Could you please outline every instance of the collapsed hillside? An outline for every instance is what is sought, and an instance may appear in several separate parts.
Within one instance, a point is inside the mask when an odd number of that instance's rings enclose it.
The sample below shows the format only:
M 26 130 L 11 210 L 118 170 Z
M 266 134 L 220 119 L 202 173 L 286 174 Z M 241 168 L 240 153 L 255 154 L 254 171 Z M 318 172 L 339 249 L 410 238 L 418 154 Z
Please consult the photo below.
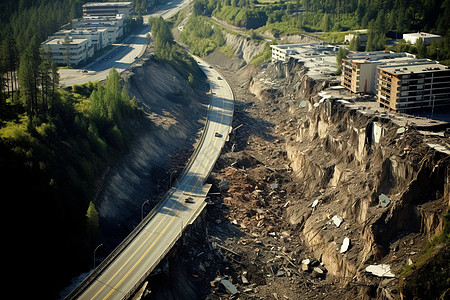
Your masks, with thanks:
M 176 295 L 180 286 L 199 298 L 215 299 L 236 297 L 233 293 L 238 292 L 240 298 L 263 299 L 330 299 L 359 297 L 363 298 L 398 299 L 402 295 L 411 295 L 412 289 L 399 282 L 401 272 L 421 259 L 421 251 L 430 237 L 443 231 L 445 214 L 450 203 L 450 184 L 449 155 L 431 148 L 425 141 L 423 134 L 411 125 L 400 126 L 381 113 L 369 114 L 350 108 L 336 99 L 321 100 L 319 93 L 328 87 L 329 82 L 310 79 L 301 64 L 270 64 L 261 69 L 250 66 L 240 69 L 237 57 L 230 59 L 217 51 L 206 59 L 220 70 L 235 92 L 236 100 L 233 131 L 228 145 L 211 176 L 214 184 L 206 218 L 169 260 L 168 272 L 162 274 L 159 283 L 164 282 L 166 292 L 159 294 L 157 286 L 151 284 L 149 299 L 165 298 Z M 433 253 L 443 269 L 437 277 L 444 282 L 448 276 L 448 256 L 444 256 L 446 247 L 438 246 Z M 366 271 L 366 266 L 387 264 L 395 277 L 380 278 Z M 448 139 L 440 137 L 432 142 L 448 143 Z M 445 286 L 435 286 L 439 294 L 445 291 Z M 355 95 L 347 95 L 349 101 L 353 101 Z
M 444 217 L 450 203 L 449 186 L 450 177 L 449 155 L 435 150 L 425 143 L 424 136 L 412 126 L 400 127 L 379 114 L 369 115 L 350 109 L 335 100 L 320 101 L 318 94 L 327 86 L 327 82 L 313 80 L 304 75 L 303 67 L 297 63 L 286 66 L 270 64 L 262 73 L 256 73 L 249 83 L 249 90 L 258 96 L 251 106 L 256 106 L 257 117 L 267 122 L 272 139 L 251 134 L 248 138 L 247 144 L 239 155 L 248 155 L 258 162 L 243 167 L 226 167 L 217 178 L 229 182 L 230 188 L 224 202 L 230 204 L 232 220 L 242 220 L 241 227 L 246 228 L 245 217 L 240 213 L 242 202 L 250 201 L 243 190 L 262 198 L 261 209 L 279 203 L 271 213 L 273 221 L 265 227 L 283 237 L 285 228 L 291 228 L 288 236 L 297 235 L 306 251 L 315 259 L 323 263 L 331 282 L 347 286 L 346 297 L 352 290 L 347 284 L 354 284 L 353 290 L 380 297 L 395 297 L 399 292 L 396 280 L 381 281 L 365 272 L 367 265 L 386 263 L 397 276 L 407 263 L 415 262 L 429 238 L 443 231 Z M 264 78 L 279 82 L 283 89 L 275 89 L 271 86 L 264 86 Z M 341 248 L 344 238 L 349 238 L 350 247 L 341 254 Z M 267 194 L 259 191 L 267 182 L 273 190 Z M 381 204 L 382 195 L 386 195 L 391 204 Z M 297 263 L 308 256 L 302 253 L 294 259 Z M 233 178 L 237 172 L 244 176 L 246 180 Z M 246 188 L 242 186 L 245 181 L 255 182 Z M 302 107 L 301 100 L 307 100 L 307 107 Z M 449 140 L 444 138 L 440 141 L 445 144 Z M 275 219 L 282 225 L 277 228 Z

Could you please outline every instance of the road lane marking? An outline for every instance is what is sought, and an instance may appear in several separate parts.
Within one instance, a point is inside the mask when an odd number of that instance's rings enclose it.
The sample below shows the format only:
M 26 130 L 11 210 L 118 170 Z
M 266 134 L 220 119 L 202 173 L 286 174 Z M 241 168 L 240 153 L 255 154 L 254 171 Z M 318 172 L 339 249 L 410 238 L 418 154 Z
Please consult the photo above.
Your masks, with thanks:
M 109 298 L 113 292 L 117 290 L 117 288 L 129 275 L 154 246 L 175 219 L 178 214 L 185 205 L 185 203 L 183 203 L 176 213 L 151 245 L 133 266 L 125 275 L 112 289 L 107 295 L 104 299 Z M 123 268 L 136 254 L 141 248 L 148 240 L 154 234 L 150 234 L 145 240 L 131 256 L 127 260 L 122 266 L 110 279 L 107 283 L 108 284 L 112 281 Z M 222 106 L 221 121 L 218 128 L 221 128 L 223 124 L 225 97 L 219 97 L 222 101 Z M 202 176 L 198 176 L 197 180 L 192 188 L 190 192 L 194 190 Z M 158 224 L 155 229 L 156 230 L 166 218 L 168 214 L 166 214 L 163 218 Z M 97 297 L 98 294 L 103 290 L 106 285 L 104 285 L 96 294 L 93 298 Z M 211 149 L 214 149 L 218 139 L 214 139 L 214 142 Z M 170 208 L 170 212 L 172 211 L 175 205 L 180 202 L 175 201 L 174 205 Z M 202 174 L 205 169 L 208 164 L 203 165 Z M 196 173 L 201 165 L 198 165 L 195 171 Z M 187 190 L 183 190 L 182 194 Z M 178 197 L 179 200 L 182 197 Z M 172 195 L 174 196 L 175 191 Z M 230 126 L 229 124 L 225 126 Z

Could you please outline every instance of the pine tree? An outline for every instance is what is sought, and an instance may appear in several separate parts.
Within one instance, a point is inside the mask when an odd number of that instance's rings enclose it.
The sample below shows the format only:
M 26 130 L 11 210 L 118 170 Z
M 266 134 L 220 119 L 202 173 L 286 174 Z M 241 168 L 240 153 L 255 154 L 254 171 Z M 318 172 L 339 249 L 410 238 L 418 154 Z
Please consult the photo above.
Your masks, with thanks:
M 98 212 L 95 207 L 94 203 L 91 201 L 89 204 L 86 215 L 86 232 L 90 242 L 92 246 L 93 245 L 97 243 L 100 236 L 99 216 Z

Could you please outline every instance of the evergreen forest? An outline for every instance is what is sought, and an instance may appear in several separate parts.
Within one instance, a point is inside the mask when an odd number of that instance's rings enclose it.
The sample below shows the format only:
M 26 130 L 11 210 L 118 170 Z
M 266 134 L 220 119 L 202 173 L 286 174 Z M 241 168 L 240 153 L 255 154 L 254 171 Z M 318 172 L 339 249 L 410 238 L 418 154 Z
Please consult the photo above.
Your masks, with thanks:
M 58 69 L 50 53 L 39 46 L 56 31 L 70 25 L 71 19 L 82 16 L 82 6 L 87 0 L 2 0 L 0 4 L 0 161 L 2 198 L 7 205 L 5 210 L 14 214 L 10 219 L 15 221 L 6 232 L 7 254 L 14 260 L 12 283 L 28 287 L 20 290 L 22 299 L 29 294 L 42 296 L 46 298 L 56 298 L 58 290 L 68 283 L 73 274 L 80 273 L 91 267 L 92 250 L 99 244 L 97 213 L 92 201 L 99 180 L 111 162 L 119 157 L 127 148 L 141 128 L 149 128 L 149 122 L 137 107 L 137 99 L 130 99 L 118 72 L 112 68 L 105 82 L 91 82 L 66 89 L 60 89 Z M 134 0 L 136 16 L 145 12 L 150 3 L 145 0 Z M 154 5 L 160 1 L 151 1 Z

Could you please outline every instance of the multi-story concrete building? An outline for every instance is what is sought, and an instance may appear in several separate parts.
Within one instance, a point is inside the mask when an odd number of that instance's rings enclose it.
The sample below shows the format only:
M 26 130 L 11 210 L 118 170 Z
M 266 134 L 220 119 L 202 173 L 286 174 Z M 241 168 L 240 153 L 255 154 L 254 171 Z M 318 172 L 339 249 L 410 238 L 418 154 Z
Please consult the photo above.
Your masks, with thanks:
M 409 43 L 414 44 L 420 39 L 422 40 L 427 44 L 431 43 L 431 41 L 440 40 L 442 37 L 439 35 L 432 34 L 423 32 L 419 32 L 415 33 L 411 33 L 403 34 L 403 39 L 407 42 L 411 42 Z
M 52 37 L 53 38 L 69 37 L 76 38 L 91 38 L 91 43 L 94 49 L 94 52 L 97 51 L 110 44 L 110 37 L 108 33 L 108 28 L 99 27 L 101 28 L 82 28 L 66 30 L 61 30 L 55 33 Z
M 377 82 L 377 73 L 378 71 L 377 66 L 392 63 L 396 63 L 403 61 L 414 60 L 415 56 L 408 53 L 396 53 L 389 51 L 376 51 L 370 52 L 352 53 L 342 60 L 342 66 L 341 85 L 355 93 L 371 93 L 376 94 Z
M 133 10 L 132 2 L 92 2 L 84 4 L 82 7 L 83 9 L 83 16 L 115 16 L 119 14 L 126 17 L 130 16 Z
M 433 61 L 414 61 L 409 63 L 385 65 L 378 66 L 379 71 L 378 76 L 377 100 L 381 106 L 389 108 L 398 111 L 402 111 L 406 112 L 415 110 L 432 109 L 438 109 L 442 107 L 450 107 L 450 68 Z
M 106 29 L 104 34 L 106 35 L 105 39 L 107 42 L 103 44 L 103 48 L 104 47 L 113 43 L 120 39 L 123 35 L 123 31 L 124 21 L 123 15 L 119 15 L 112 17 L 105 17 L 93 16 L 78 18 L 72 20 L 72 27 L 75 29 L 84 29 L 99 30 L 101 27 Z
M 41 44 L 45 48 L 51 48 L 55 62 L 60 65 L 65 65 L 69 64 L 73 66 L 84 62 L 95 54 L 95 52 L 118 41 L 124 35 L 124 15 L 119 14 L 114 16 L 85 16 L 81 18 L 72 19 L 72 25 L 73 29 L 69 30 L 62 30 L 57 32 L 45 42 Z M 86 53 L 79 53 L 81 49 L 85 49 Z
M 336 53 L 339 47 L 331 45 L 324 42 L 314 42 L 316 43 L 295 44 L 275 45 L 271 45 L 272 51 L 272 62 L 287 62 L 291 60 L 303 65 L 309 77 L 316 79 L 327 79 L 332 84 L 338 84 L 339 80 L 336 74 Z
M 324 42 L 317 42 L 315 43 L 293 44 L 273 45 L 269 46 L 272 48 L 272 62 L 280 61 L 287 62 L 291 58 L 298 60 L 303 60 L 306 58 L 310 58 L 322 56 L 334 55 L 337 51 L 338 47 L 328 44 Z
M 88 57 L 92 57 L 94 53 L 94 49 L 91 38 L 75 38 L 68 36 L 64 37 L 55 37 L 48 40 L 41 45 L 45 49 L 51 49 L 53 58 L 58 65 L 70 65 L 74 66 L 86 61 Z

